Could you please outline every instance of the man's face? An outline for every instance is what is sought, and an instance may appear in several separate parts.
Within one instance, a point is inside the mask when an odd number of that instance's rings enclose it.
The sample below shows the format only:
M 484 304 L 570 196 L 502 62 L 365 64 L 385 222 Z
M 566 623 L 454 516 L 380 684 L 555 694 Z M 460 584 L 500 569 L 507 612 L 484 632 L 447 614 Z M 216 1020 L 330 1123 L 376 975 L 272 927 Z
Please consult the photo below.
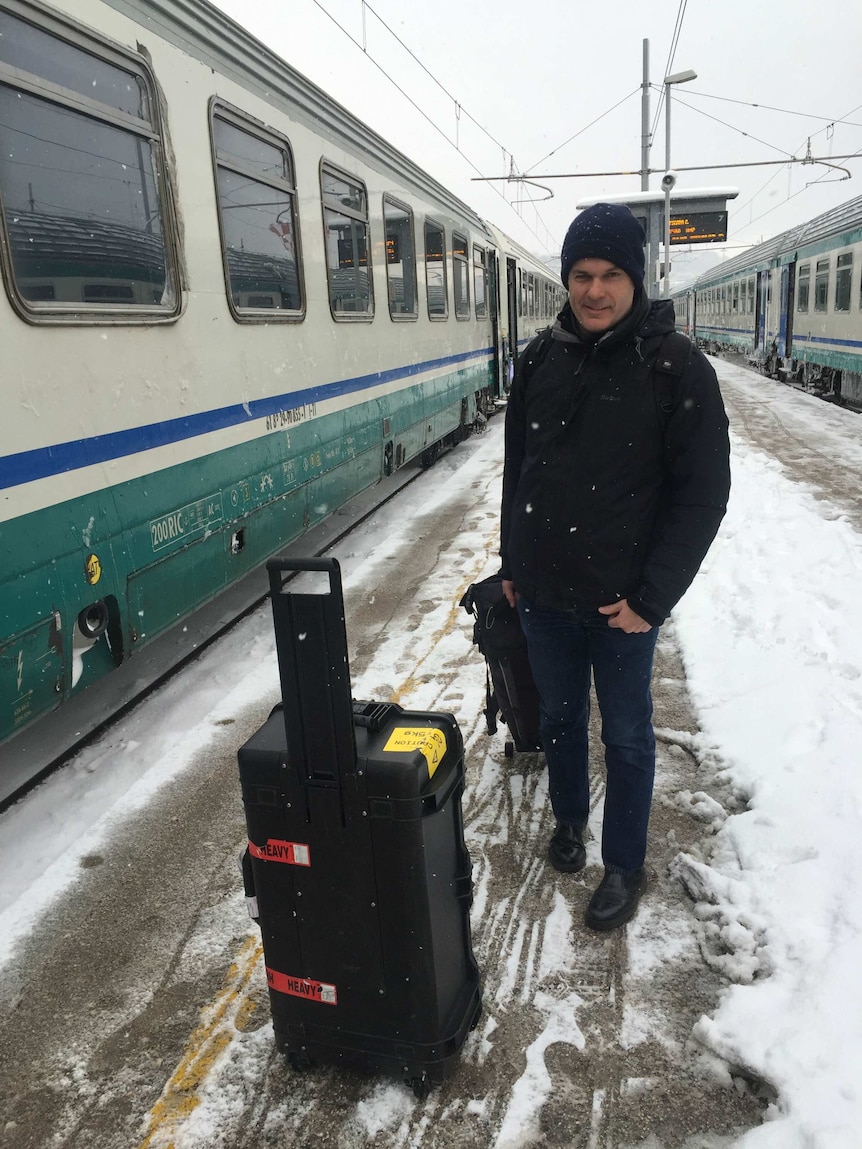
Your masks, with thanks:
M 582 329 L 589 333 L 602 333 L 617 325 L 632 309 L 635 291 L 634 283 L 626 272 L 607 260 L 596 258 L 585 258 L 576 261 L 569 274 L 568 285 L 570 304 L 573 312 Z

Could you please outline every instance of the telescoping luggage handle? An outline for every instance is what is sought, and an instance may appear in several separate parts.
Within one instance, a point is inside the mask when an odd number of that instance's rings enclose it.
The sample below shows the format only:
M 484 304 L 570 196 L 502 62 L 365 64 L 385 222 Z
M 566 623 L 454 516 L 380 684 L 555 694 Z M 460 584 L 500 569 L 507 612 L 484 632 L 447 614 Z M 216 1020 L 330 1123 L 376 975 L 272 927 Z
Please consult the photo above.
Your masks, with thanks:
M 356 771 L 356 751 L 340 565 L 335 559 L 278 557 L 267 562 L 269 578 L 289 762 L 309 782 L 337 787 L 343 778 Z M 329 578 L 329 593 L 297 593 L 286 588 L 284 574 L 288 572 L 325 572 Z

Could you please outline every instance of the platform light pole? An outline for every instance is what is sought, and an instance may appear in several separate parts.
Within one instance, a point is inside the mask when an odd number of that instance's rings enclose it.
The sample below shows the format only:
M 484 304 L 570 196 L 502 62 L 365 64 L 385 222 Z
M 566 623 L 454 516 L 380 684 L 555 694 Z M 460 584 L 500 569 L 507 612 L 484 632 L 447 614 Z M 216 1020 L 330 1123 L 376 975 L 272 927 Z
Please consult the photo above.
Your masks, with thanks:
M 671 191 L 676 181 L 671 168 L 671 89 L 673 85 L 689 82 L 697 78 L 697 73 L 690 69 L 664 77 L 666 122 L 665 137 L 665 175 L 662 181 L 662 187 L 665 193 L 665 261 L 663 291 L 665 297 L 669 296 L 670 248 L 670 205 Z

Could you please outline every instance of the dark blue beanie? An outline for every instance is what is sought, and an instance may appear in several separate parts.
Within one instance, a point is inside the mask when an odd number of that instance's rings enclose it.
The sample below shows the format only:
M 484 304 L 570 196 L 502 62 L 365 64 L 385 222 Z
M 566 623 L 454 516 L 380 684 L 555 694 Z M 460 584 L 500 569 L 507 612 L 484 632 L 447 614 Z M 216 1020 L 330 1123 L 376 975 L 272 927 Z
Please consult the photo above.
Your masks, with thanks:
M 619 204 L 596 203 L 580 213 L 568 229 L 561 251 L 561 274 L 563 285 L 568 289 L 568 278 L 572 267 L 579 259 L 596 258 L 608 260 L 627 273 L 638 290 L 642 288 L 645 268 L 644 229 L 627 206 Z

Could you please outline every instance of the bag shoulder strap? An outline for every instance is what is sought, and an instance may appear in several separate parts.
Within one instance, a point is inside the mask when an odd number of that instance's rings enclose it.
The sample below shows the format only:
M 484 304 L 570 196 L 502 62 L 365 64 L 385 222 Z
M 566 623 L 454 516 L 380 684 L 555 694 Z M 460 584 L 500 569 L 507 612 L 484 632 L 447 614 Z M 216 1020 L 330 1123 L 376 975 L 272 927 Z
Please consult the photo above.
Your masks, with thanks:
M 538 334 L 532 342 L 535 343 L 535 349 L 531 357 L 528 375 L 525 368 L 524 377 L 525 383 L 546 358 L 552 342 L 552 332 L 553 328 L 550 324 Z M 521 356 L 522 358 L 526 353 L 526 349 Z
M 665 428 L 678 404 L 681 380 L 689 364 L 693 348 L 691 340 L 682 333 L 674 331 L 665 335 L 662 339 L 653 369 L 653 384 L 657 406 L 662 423 Z

